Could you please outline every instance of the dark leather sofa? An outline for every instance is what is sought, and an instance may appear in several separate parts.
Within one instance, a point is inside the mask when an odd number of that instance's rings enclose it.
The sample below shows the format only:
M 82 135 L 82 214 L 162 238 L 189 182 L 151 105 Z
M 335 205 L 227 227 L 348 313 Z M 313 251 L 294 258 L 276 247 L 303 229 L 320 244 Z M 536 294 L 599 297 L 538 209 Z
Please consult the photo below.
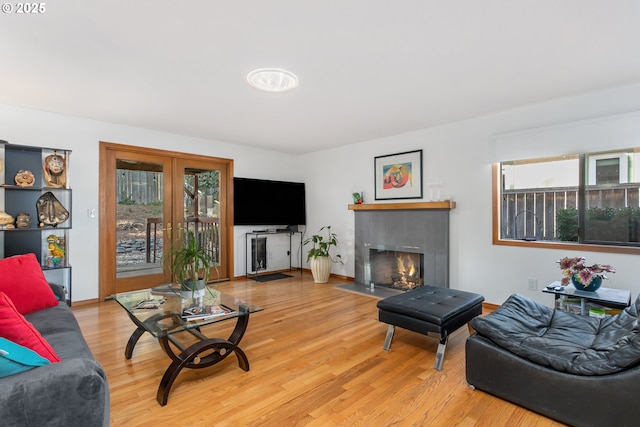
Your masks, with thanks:
M 639 422 L 635 406 L 640 390 L 640 327 L 637 322 L 640 309 L 640 297 L 619 315 L 601 319 L 576 315 L 554 310 L 519 295 L 512 295 L 502 306 L 487 316 L 474 318 L 470 323 L 476 332 L 469 337 L 466 343 L 466 381 L 474 387 L 564 423 L 576 426 L 637 426 Z

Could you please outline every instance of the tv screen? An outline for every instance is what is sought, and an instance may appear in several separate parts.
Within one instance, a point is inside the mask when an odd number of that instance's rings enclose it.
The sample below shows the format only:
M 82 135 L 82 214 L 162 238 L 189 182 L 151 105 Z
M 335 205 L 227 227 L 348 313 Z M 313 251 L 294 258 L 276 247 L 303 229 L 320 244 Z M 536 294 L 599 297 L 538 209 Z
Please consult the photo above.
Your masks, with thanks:
M 241 178 L 235 177 L 234 182 L 234 225 L 306 225 L 305 188 L 304 183 Z

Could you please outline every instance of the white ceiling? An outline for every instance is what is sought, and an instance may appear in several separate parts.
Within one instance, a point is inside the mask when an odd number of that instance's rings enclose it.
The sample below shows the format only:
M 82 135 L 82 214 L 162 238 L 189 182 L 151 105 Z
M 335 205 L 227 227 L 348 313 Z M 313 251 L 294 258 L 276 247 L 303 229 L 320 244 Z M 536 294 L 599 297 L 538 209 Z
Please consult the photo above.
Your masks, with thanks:
M 492 113 L 532 103 L 640 82 L 640 1 L 636 0 L 266 0 L 258 1 L 172 0 L 46 1 L 43 14 L 0 13 L 0 102 L 111 122 L 295 153 L 302 153 L 382 137 Z M 301 84 L 295 91 L 281 94 L 261 92 L 246 84 L 246 73 L 256 67 L 282 67 L 297 73 Z

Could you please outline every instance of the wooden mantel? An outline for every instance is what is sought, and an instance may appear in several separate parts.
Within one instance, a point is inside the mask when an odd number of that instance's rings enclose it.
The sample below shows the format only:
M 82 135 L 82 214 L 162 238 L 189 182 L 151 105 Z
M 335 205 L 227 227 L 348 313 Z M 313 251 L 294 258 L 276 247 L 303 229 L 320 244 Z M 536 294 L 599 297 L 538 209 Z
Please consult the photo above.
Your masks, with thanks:
M 379 210 L 414 210 L 437 209 L 454 209 L 456 206 L 456 202 L 450 201 L 438 201 L 436 202 L 427 202 L 405 203 L 381 203 L 359 204 L 349 204 L 347 209 L 356 211 Z

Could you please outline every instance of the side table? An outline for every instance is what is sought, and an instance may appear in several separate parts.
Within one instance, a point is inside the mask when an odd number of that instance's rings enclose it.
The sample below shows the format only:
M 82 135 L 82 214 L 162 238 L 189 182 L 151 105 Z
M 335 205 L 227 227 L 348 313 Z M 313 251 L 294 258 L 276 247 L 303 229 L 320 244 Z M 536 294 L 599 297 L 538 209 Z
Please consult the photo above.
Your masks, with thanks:
M 624 290 L 601 287 L 596 292 L 592 292 L 577 290 L 571 283 L 565 286 L 561 286 L 561 282 L 557 281 L 552 283 L 547 287 L 543 289 L 544 293 L 554 294 L 556 300 L 563 296 L 579 298 L 581 303 L 581 315 L 587 315 L 586 302 L 592 301 L 607 307 L 621 309 L 628 307 L 631 302 L 631 292 L 628 290 Z M 561 289 L 556 290 L 557 287 Z

